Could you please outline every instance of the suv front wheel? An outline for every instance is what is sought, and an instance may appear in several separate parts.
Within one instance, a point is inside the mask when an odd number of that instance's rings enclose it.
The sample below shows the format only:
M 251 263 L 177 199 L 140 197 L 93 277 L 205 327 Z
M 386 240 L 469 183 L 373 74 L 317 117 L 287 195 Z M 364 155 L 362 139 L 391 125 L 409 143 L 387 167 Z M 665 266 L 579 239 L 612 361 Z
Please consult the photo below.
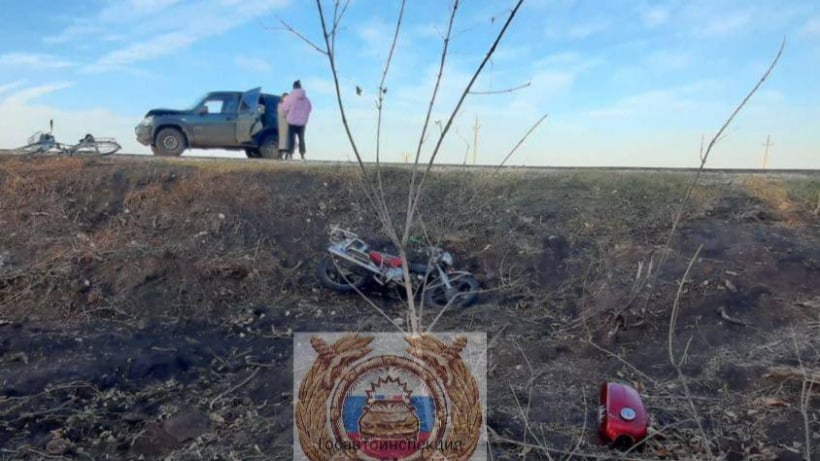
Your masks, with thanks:
M 164 128 L 158 132 L 152 150 L 155 155 L 164 156 L 180 156 L 186 148 L 186 139 L 182 132 L 175 128 Z

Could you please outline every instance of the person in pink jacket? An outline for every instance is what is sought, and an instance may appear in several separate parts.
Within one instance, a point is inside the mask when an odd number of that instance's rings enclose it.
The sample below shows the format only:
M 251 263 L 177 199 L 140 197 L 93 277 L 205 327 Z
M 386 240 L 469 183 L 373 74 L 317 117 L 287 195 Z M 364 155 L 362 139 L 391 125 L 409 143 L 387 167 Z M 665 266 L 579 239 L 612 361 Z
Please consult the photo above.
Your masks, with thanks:
M 296 138 L 298 137 L 300 155 L 303 160 L 306 152 L 305 139 L 305 129 L 312 107 L 311 103 L 302 87 L 300 81 L 296 80 L 293 84 L 293 90 L 284 101 L 282 109 L 286 116 L 288 127 L 288 153 L 291 158 L 294 151 Z

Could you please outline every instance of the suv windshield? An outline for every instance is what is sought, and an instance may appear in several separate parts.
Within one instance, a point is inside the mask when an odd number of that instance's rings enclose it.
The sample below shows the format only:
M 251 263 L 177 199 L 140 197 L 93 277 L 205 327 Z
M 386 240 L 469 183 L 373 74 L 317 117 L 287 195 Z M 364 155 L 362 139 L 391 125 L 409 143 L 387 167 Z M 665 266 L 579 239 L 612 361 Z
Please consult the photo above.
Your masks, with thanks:
M 210 93 L 206 94 L 195 100 L 198 101 L 192 106 L 187 109 L 187 110 L 192 111 L 200 107 L 207 98 L 209 94 Z

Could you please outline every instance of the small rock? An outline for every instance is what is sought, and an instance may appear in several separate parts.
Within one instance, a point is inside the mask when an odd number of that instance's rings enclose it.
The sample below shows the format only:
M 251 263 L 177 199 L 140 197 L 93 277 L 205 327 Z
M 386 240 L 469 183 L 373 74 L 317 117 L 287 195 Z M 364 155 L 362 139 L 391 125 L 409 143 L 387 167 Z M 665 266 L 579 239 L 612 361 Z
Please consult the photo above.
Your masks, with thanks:
M 137 423 L 145 420 L 148 417 L 144 414 L 138 413 L 125 413 L 121 418 L 121 420 L 127 423 Z
M 46 444 L 46 450 L 49 454 L 53 455 L 58 456 L 62 455 L 68 452 L 72 448 L 69 442 L 62 438 L 57 438 L 50 441 Z
M 179 446 L 179 442 L 171 435 L 166 432 L 158 423 L 150 423 L 145 426 L 143 433 L 134 441 L 132 449 L 135 453 L 145 459 L 160 459 L 166 454 Z
M 404 324 L 404 318 L 400 317 L 398 317 L 393 319 L 393 323 L 397 325 L 400 325 Z
M 730 292 L 735 293 L 738 291 L 736 287 L 731 281 L 727 280 L 725 280 L 724 283 L 726 287 Z
M 209 430 L 209 418 L 199 410 L 194 409 L 192 410 L 183 410 L 167 420 L 163 424 L 163 430 L 176 439 L 180 443 L 196 438 Z
M 799 452 L 796 453 L 791 450 L 787 449 L 780 452 L 775 459 L 778 461 L 803 461 L 804 459 Z
M 218 217 L 220 220 L 223 220 L 227 217 L 222 213 L 220 213 L 219 212 Z

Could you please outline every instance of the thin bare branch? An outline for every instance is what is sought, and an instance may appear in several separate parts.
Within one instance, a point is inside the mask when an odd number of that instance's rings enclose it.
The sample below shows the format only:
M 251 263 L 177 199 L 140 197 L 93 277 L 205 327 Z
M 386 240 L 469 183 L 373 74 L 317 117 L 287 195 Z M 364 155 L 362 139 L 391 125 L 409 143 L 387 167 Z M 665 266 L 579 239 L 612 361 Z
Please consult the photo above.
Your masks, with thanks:
M 332 28 L 330 32 L 331 36 L 330 44 L 328 52 L 335 53 L 335 42 L 338 35 L 339 26 L 345 14 L 350 3 L 350 0 L 346 0 L 344 4 L 340 6 L 340 1 L 336 0 L 334 4 L 334 12 L 333 17 Z
M 321 48 L 294 28 L 284 21 L 280 19 L 281 24 L 283 25 L 285 29 L 299 38 L 315 50 L 324 55 L 328 55 L 328 51 Z
M 474 95 L 489 95 L 510 93 L 527 88 L 531 86 L 531 81 L 523 84 L 516 86 L 498 90 L 476 91 L 470 91 L 469 94 Z
M 332 32 L 334 37 L 338 31 L 339 26 L 347 10 L 351 0 L 346 0 L 344 4 L 340 9 L 338 8 L 339 2 L 336 2 L 336 8 L 334 12 L 334 18 Z
M 384 230 L 392 240 L 397 240 L 398 238 L 394 229 L 386 225 L 388 222 L 387 210 L 374 197 L 375 188 L 372 180 L 366 169 L 359 151 L 358 147 L 352 134 L 341 94 L 338 72 L 336 65 L 336 57 L 334 53 L 330 52 L 332 36 L 328 29 L 323 8 L 321 4 L 321 0 L 316 0 L 317 9 L 319 14 L 326 49 L 324 53 L 327 57 L 333 78 L 337 102 L 339 108 L 343 126 L 363 177 L 365 184 L 365 193 L 368 200 L 370 202 L 384 226 Z
M 450 115 L 431 155 L 430 159 L 417 187 L 414 190 L 411 183 L 411 193 L 416 192 L 413 198 L 408 205 L 408 209 L 405 232 L 401 241 L 406 242 L 414 215 L 418 206 L 422 191 L 424 190 L 424 183 L 434 163 L 442 144 L 460 109 L 478 77 L 488 62 L 491 58 L 523 3 L 523 0 L 518 0 L 516 4 L 512 9 L 503 26 L 497 35 L 494 41 L 488 50 L 484 58 L 473 74 L 469 82 L 464 89 L 456 105 Z
M 393 228 L 392 220 L 387 209 L 387 205 L 384 201 L 384 192 L 380 165 L 381 139 L 381 134 L 383 115 L 384 99 L 386 91 L 385 84 L 392 60 L 396 48 L 404 14 L 406 4 L 406 0 L 402 0 L 397 18 L 391 46 L 387 57 L 385 63 L 381 79 L 378 88 L 377 110 L 376 149 L 376 172 L 378 189 L 378 193 L 381 203 L 385 210 L 385 217 L 388 219 L 387 226 Z M 400 242 L 394 242 L 396 245 Z
M 504 165 L 508 160 L 526 140 L 534 131 L 548 116 L 548 114 L 545 114 L 534 123 L 526 133 L 519 140 L 516 144 L 504 158 L 500 164 L 496 166 L 493 174 L 497 173 Z
M 438 72 L 434 87 L 429 103 L 420 135 L 411 176 L 410 185 L 408 189 L 408 201 L 404 232 L 401 241 L 402 245 L 406 244 L 412 221 L 412 211 L 414 199 L 414 190 L 421 153 L 426 138 L 430 120 L 440 86 L 448 53 L 450 40 L 454 22 L 458 7 L 458 0 L 454 0 L 448 22 L 448 28 L 443 43 Z

